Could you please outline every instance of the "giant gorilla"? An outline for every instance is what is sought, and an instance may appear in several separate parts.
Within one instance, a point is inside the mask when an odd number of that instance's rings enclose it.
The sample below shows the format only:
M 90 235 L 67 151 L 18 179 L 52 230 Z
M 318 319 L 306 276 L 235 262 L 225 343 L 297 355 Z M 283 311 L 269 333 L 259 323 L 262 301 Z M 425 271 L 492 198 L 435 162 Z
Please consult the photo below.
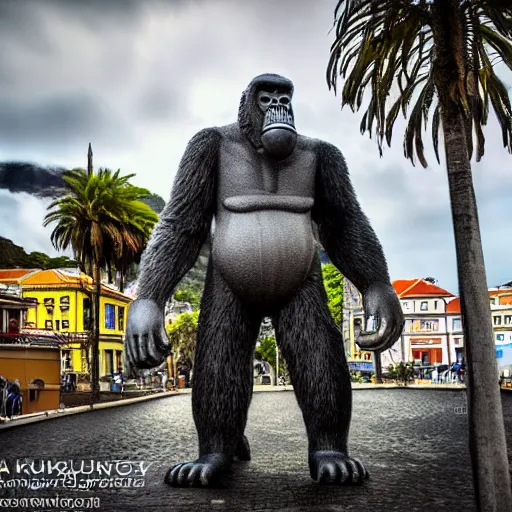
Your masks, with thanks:
M 271 316 L 275 328 L 277 341 L 288 366 L 295 394 L 303 414 L 309 442 L 309 465 L 312 478 L 323 483 L 361 483 L 369 474 L 361 462 L 349 455 L 347 442 L 352 406 L 351 385 L 342 336 L 330 316 L 315 241 L 315 232 L 334 265 L 362 292 L 368 324 L 356 341 L 363 350 L 384 350 L 397 340 L 404 323 L 398 298 L 391 285 L 383 250 L 357 200 L 343 156 L 337 148 L 325 142 L 296 134 L 292 105 L 293 83 L 276 74 L 264 74 L 253 79 L 241 97 L 237 124 L 200 130 L 190 141 L 180 164 L 170 199 L 160 217 L 142 259 L 137 296 L 130 309 L 127 322 L 126 353 L 128 364 L 138 369 L 158 366 L 170 352 L 164 326 L 164 306 L 178 283 L 195 262 L 215 220 L 212 248 L 200 311 L 192 396 L 193 414 L 199 441 L 199 459 L 171 467 L 164 480 L 174 486 L 209 486 L 231 467 L 234 458 L 250 460 L 250 447 L 244 432 L 253 389 L 252 356 L 263 316 Z M 368 328 L 371 319 L 375 328 Z

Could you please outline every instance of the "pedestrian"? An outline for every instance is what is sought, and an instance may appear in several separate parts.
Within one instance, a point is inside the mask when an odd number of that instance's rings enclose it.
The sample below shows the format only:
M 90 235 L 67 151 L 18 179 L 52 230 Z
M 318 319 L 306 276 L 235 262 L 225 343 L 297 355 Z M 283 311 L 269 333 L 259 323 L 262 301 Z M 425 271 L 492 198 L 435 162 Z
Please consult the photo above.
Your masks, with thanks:
M 19 414 L 20 416 L 22 413 L 22 397 L 19 379 L 15 379 L 15 381 L 9 385 L 6 403 L 6 415 L 10 418 L 15 415 Z
M 11 334 L 19 334 L 19 329 L 18 322 L 15 318 L 11 318 L 11 319 L 9 322 L 8 333 Z

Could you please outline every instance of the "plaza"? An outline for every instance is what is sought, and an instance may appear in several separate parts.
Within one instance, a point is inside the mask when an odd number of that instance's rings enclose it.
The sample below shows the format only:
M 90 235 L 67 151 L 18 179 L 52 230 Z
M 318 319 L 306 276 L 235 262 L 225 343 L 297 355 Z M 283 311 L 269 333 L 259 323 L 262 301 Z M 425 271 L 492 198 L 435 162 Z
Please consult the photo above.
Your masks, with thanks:
M 307 440 L 301 414 L 292 391 L 254 393 L 246 433 L 251 444 L 252 460 L 247 463 L 235 463 L 233 473 L 226 478 L 222 487 L 213 489 L 175 489 L 164 484 L 163 477 L 168 466 L 197 457 L 197 438 L 192 418 L 190 394 L 186 394 L 81 414 L 5 430 L 0 435 L 0 457 L 8 462 L 23 458 L 74 461 L 90 460 L 107 462 L 121 459 L 148 465 L 143 487 L 128 489 L 94 489 L 88 492 L 59 489 L 58 494 L 68 497 L 85 496 L 100 499 L 100 510 L 127 512 L 149 510 L 167 510 L 181 512 L 209 510 L 230 511 L 381 511 L 385 510 L 408 511 L 475 511 L 467 436 L 466 394 L 464 390 L 388 389 L 362 389 L 353 391 L 353 416 L 350 434 L 351 454 L 361 459 L 370 471 L 371 477 L 363 486 L 320 486 L 310 479 L 307 463 Z M 510 461 L 512 454 L 512 393 L 502 391 L 502 398 Z M 23 491 L 2 490 L 3 496 L 24 496 Z M 25 495 L 42 497 L 46 492 L 32 492 Z M 57 491 L 48 491 L 47 496 L 54 496 Z

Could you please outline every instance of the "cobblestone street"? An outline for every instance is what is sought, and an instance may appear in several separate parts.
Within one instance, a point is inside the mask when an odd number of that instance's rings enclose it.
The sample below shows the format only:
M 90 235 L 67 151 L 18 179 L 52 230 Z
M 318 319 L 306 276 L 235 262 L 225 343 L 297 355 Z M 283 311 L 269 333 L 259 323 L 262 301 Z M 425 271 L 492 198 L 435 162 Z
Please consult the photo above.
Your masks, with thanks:
M 228 511 L 405 511 L 474 511 L 469 457 L 467 449 L 467 417 L 465 413 L 465 391 L 452 391 L 383 389 L 354 391 L 354 408 L 350 440 L 351 453 L 365 461 L 372 477 L 363 486 L 343 487 L 319 486 L 311 480 L 307 465 L 307 441 L 301 414 L 292 392 L 254 394 L 246 432 L 252 447 L 252 462 L 236 463 L 233 471 L 221 489 L 173 489 L 163 483 L 163 476 L 170 465 L 196 457 L 197 443 L 192 417 L 190 394 L 92 412 L 15 428 L 0 433 L 0 459 L 12 460 L 21 458 L 73 460 L 91 459 L 102 460 L 127 459 L 151 463 L 144 488 L 96 490 L 89 494 L 78 491 L 58 491 L 68 497 L 89 495 L 101 498 L 101 510 L 125 512 L 163 510 L 182 512 L 210 510 Z M 502 393 L 510 458 L 512 445 L 512 393 Z M 0 490 L 0 495 L 19 496 L 19 491 Z

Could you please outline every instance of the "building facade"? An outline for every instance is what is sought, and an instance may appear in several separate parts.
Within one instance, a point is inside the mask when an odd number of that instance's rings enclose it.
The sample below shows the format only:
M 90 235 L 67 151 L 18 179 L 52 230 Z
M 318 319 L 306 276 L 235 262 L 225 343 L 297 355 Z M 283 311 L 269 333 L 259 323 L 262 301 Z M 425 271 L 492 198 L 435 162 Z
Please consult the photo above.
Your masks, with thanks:
M 512 375 L 512 287 L 505 288 L 493 288 L 489 290 L 491 312 L 493 321 L 493 328 L 496 347 L 496 354 L 499 370 L 507 377 Z
M 21 392 L 21 413 L 25 414 L 58 408 L 60 401 L 60 351 L 64 341 L 53 333 L 25 329 L 25 322 L 29 311 L 35 309 L 37 305 L 34 300 L 21 297 L 21 289 L 16 286 L 0 284 L 0 415 L 6 414 L 6 396 L 11 384 L 17 381 Z
M 0 284 L 21 287 L 23 297 L 35 300 L 38 304 L 27 312 L 24 327 L 58 333 L 68 344 L 62 348 L 62 371 L 83 374 L 88 373 L 91 359 L 88 344 L 92 322 L 92 303 L 94 295 L 93 280 L 88 276 L 72 269 L 54 269 L 50 270 L 18 270 L 14 276 L 12 271 L 0 270 Z M 128 309 L 132 299 L 126 295 L 102 283 L 100 302 L 100 377 L 117 372 L 122 365 L 122 361 L 125 327 Z

